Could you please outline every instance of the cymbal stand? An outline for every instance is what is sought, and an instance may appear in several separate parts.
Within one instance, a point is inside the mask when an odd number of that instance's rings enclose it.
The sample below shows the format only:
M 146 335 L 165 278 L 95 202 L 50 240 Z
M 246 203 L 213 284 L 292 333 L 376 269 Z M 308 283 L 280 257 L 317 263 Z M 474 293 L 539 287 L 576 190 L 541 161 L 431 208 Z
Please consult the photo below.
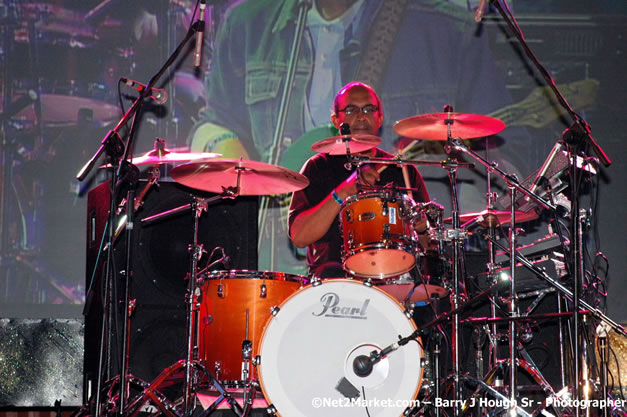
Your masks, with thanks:
M 136 121 L 140 120 L 138 116 L 141 112 L 144 100 L 151 95 L 152 89 L 160 78 L 182 52 L 183 48 L 196 32 L 201 30 L 204 26 L 204 21 L 199 20 L 190 27 L 184 38 L 159 70 L 149 81 L 144 89 L 116 125 L 103 139 L 100 146 L 94 154 L 84 165 L 75 177 L 79 181 L 83 181 L 96 164 L 102 154 L 120 141 L 119 132 L 132 118 L 133 120 L 123 154 L 122 161 L 129 160 L 134 144 L 133 140 L 136 130 Z M 114 175 L 112 182 L 114 189 L 112 193 L 108 227 L 108 249 L 107 276 L 110 271 L 114 234 L 114 224 L 115 203 L 117 180 Z M 128 340 L 123 341 L 123 358 L 120 385 L 120 399 L 119 414 L 124 412 L 128 385 L 127 381 L 128 351 Z M 101 347 L 98 380 L 96 410 L 96 417 L 100 414 L 100 397 L 102 374 L 103 339 L 101 337 Z M 127 267 L 126 271 L 127 279 L 126 300 L 125 311 L 129 303 L 128 280 L 132 273 L 130 267 L 131 258 L 130 253 L 130 232 L 127 244 Z M 130 327 L 126 319 L 123 338 L 127 339 L 127 333 Z M 128 216 L 127 231 L 132 229 L 132 217 Z M 133 202 L 134 198 L 131 193 L 126 201 Z M 129 203 L 128 207 L 132 215 L 133 204 Z M 117 175 L 120 176 L 120 168 L 117 168 Z M 117 162 L 112 159 L 112 166 Z M 106 322 L 104 316 L 102 322 Z M 126 312 L 127 317 L 131 315 Z
M 459 208 L 457 190 L 457 167 L 454 165 L 447 168 L 450 182 L 452 205 L 452 214 L 453 252 L 453 290 L 450 295 L 453 312 L 459 308 L 460 296 L 460 286 L 461 272 L 460 268 L 461 256 L 461 246 L 466 236 L 460 227 Z M 462 396 L 461 386 L 459 376 L 461 372 L 460 365 L 460 318 L 458 314 L 453 315 L 452 332 L 452 354 L 453 358 L 454 400 L 461 400 Z M 450 145 L 452 139 L 451 128 L 454 119 L 448 119 L 443 122 L 447 124 L 447 144 L 445 148 L 450 157 L 453 149 Z M 455 417 L 459 415 L 461 408 L 458 401 L 455 401 L 454 412 Z M 452 106 L 446 105 L 443 110 L 450 113 L 453 112 Z
M 509 250 L 511 254 L 516 254 L 516 230 L 515 225 L 516 191 L 520 190 L 526 195 L 536 200 L 544 207 L 554 209 L 550 203 L 530 191 L 520 184 L 515 176 L 507 174 L 499 169 L 495 162 L 490 162 L 465 146 L 459 138 L 452 138 L 449 136 L 448 146 L 453 149 L 460 151 L 471 156 L 485 166 L 489 172 L 495 172 L 504 179 L 508 187 L 511 201 L 511 225 L 509 239 Z M 517 299 L 515 289 L 516 261 L 510 263 L 510 274 L 511 278 L 510 285 L 509 314 L 511 318 L 517 317 Z M 516 344 L 516 325 L 513 319 L 509 324 L 509 356 L 510 364 L 515 364 Z M 509 366 L 509 395 L 510 405 L 515 404 L 516 398 L 516 366 Z M 494 238 L 490 237 L 491 242 L 495 242 Z
M 212 373 L 202 367 L 199 361 L 198 343 L 199 323 L 198 319 L 201 295 L 201 290 L 197 287 L 198 277 L 198 263 L 204 252 L 203 246 L 198 244 L 199 222 L 200 215 L 207 210 L 209 203 L 223 198 L 234 199 L 239 195 L 241 175 L 244 168 L 236 168 L 238 172 L 236 186 L 223 188 L 223 193 L 209 198 L 195 198 L 193 202 L 143 219 L 142 222 L 149 223 L 161 218 L 191 209 L 194 215 L 193 232 L 193 243 L 189 246 L 190 256 L 190 271 L 188 279 L 188 289 L 186 294 L 187 340 L 187 353 L 184 363 L 185 370 L 184 391 L 184 417 L 190 416 L 193 411 L 192 404 L 192 391 L 197 384 L 198 372 L 192 373 L 192 367 L 196 368 L 201 367 L 209 378 L 211 383 L 221 394 L 219 401 L 226 398 L 231 408 L 238 416 L 242 416 L 242 411 L 238 404 L 231 398 Z

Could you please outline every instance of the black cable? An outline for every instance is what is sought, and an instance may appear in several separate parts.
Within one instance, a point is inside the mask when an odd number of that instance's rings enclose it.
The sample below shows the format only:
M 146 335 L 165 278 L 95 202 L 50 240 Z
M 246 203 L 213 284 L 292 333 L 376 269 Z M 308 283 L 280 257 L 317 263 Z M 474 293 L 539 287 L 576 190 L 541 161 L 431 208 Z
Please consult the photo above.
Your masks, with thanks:
M 366 411 L 367 416 L 370 417 L 370 414 L 367 405 L 365 392 L 365 388 L 366 387 L 362 386 L 362 393 L 364 402 L 364 406 Z

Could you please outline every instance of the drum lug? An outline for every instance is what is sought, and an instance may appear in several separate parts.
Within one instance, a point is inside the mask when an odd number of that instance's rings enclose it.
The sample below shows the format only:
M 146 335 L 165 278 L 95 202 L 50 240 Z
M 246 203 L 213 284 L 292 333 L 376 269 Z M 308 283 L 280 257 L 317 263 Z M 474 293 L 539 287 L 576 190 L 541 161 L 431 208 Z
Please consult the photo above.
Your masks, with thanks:
M 385 240 L 389 240 L 390 234 L 390 226 L 387 222 L 386 224 L 384 224 L 383 236 L 381 237 Z
M 404 312 L 405 316 L 409 319 L 411 319 L 413 315 L 413 309 L 411 308 L 406 308 Z
M 346 209 L 346 221 L 349 223 L 353 223 L 353 221 L 352 210 L 348 209 L 347 211 Z
M 367 287 L 371 288 L 373 284 L 372 283 L 371 279 L 369 277 L 368 279 L 363 281 L 363 285 L 365 285 Z
M 267 408 L 266 410 L 267 414 L 272 415 L 277 415 L 277 411 L 276 407 L 273 406 L 275 405 L 270 404 Z
M 252 355 L 252 342 L 249 340 L 244 340 L 242 343 L 242 358 L 245 360 L 250 360 Z
M 215 361 L 214 364 L 214 373 L 217 379 L 218 378 L 219 380 L 219 375 L 221 374 L 222 368 L 222 362 L 220 361 Z
M 224 288 L 222 284 L 220 282 L 217 287 L 217 294 L 219 298 L 224 298 Z
M 322 284 L 322 280 L 321 279 L 317 277 L 313 277 L 311 281 L 311 285 L 314 287 L 316 287 Z
M 262 298 L 266 298 L 267 296 L 267 287 L 265 283 L 260 286 L 260 297 Z
M 273 317 L 277 315 L 280 310 L 281 309 L 277 306 L 274 306 L 270 308 L 270 312 Z
M 353 248 L 354 240 L 353 234 L 352 231 L 348 233 L 347 245 L 349 248 Z
M 256 355 L 252 360 L 252 364 L 255 366 L 259 365 L 261 360 L 261 356 L 260 355 Z

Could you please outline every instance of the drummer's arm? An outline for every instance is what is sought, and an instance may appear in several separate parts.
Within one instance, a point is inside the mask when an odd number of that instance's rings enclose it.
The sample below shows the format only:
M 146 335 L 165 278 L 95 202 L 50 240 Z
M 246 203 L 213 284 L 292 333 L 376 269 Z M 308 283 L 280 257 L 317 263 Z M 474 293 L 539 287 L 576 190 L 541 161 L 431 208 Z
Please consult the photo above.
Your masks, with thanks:
M 302 248 L 309 246 L 322 238 L 330 228 L 341 209 L 342 204 L 338 199 L 343 201 L 350 196 L 357 193 L 357 181 L 355 172 L 339 185 L 317 205 L 306 210 L 298 214 L 292 222 L 290 228 L 290 237 L 295 246 Z M 335 193 L 337 199 L 332 194 Z
M 290 237 L 295 246 L 302 248 L 308 246 L 321 239 L 327 232 L 333 223 L 334 220 L 341 210 L 342 202 L 350 196 L 357 194 L 358 190 L 357 181 L 373 185 L 379 178 L 379 174 L 372 166 L 356 171 L 340 184 L 317 205 L 298 214 L 291 224 L 290 231 Z M 337 200 L 332 194 L 336 194 Z
M 331 226 L 335 218 L 340 212 L 341 206 L 334 198 L 331 193 L 321 202 L 315 206 L 298 214 L 292 223 L 290 230 L 290 237 L 295 246 L 302 248 L 306 247 L 321 239 L 327 232 Z

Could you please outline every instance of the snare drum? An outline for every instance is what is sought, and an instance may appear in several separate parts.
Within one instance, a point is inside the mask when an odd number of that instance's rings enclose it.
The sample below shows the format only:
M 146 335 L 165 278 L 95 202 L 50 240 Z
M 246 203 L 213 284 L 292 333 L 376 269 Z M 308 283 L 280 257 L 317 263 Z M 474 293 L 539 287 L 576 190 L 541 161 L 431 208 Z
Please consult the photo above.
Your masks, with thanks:
M 273 313 L 264 330 L 260 347 L 258 372 L 263 393 L 268 402 L 281 416 L 304 417 L 365 416 L 366 412 L 364 406 L 338 407 L 337 404 L 348 403 L 350 397 L 359 394 L 359 399 L 371 401 L 367 404 L 369 415 L 383 417 L 398 417 L 418 394 L 422 378 L 421 359 L 424 353 L 417 341 L 413 340 L 390 353 L 374 365 L 371 373 L 363 377 L 357 375 L 353 369 L 356 358 L 384 348 L 398 341 L 399 335 L 408 336 L 417 329 L 401 305 L 382 291 L 357 280 L 338 279 L 323 281 L 303 288 L 289 297 Z
M 354 275 L 362 277 L 381 278 L 400 275 L 410 270 L 415 265 L 414 252 L 416 245 L 412 225 L 409 215 L 414 202 L 411 198 L 403 194 L 387 190 L 376 192 L 365 192 L 347 198 L 340 212 L 340 223 L 343 239 L 342 262 L 345 270 Z
M 202 285 L 202 301 L 200 309 L 199 334 L 199 356 L 218 380 L 228 384 L 239 385 L 238 382 L 255 377 L 255 369 L 251 366 L 244 366 L 242 346 L 244 340 L 249 340 L 252 344 L 252 357 L 257 354 L 263 328 L 270 315 L 270 309 L 279 304 L 304 284 L 304 276 L 276 272 L 260 271 L 232 270 L 230 271 L 213 271 Z M 244 372 L 248 367 L 248 376 Z

